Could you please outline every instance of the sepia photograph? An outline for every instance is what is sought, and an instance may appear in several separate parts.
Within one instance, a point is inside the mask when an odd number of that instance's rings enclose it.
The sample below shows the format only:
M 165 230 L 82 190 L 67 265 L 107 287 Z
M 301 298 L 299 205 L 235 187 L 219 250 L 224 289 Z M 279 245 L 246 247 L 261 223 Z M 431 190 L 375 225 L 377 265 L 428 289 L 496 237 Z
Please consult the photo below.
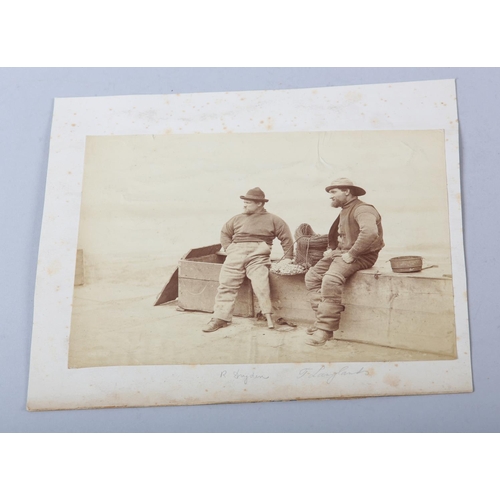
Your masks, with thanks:
M 456 358 L 456 348 L 444 136 L 443 130 L 407 131 L 379 131 L 202 134 L 87 137 L 69 349 L 69 368 L 123 365 L 339 362 L 447 360 Z

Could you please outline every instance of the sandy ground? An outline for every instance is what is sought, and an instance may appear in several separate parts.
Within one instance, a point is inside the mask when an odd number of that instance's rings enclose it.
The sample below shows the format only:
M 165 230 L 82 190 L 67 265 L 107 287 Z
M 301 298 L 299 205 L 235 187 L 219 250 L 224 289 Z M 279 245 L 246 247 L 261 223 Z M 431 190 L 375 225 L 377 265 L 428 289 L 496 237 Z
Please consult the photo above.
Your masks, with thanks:
M 153 307 L 159 290 L 150 286 L 107 284 L 101 283 L 75 287 L 72 322 L 69 350 L 69 368 L 107 366 L 153 365 L 174 364 L 240 364 L 314 362 L 426 361 L 450 358 L 431 354 L 338 340 L 333 340 L 320 347 L 313 347 L 305 344 L 307 324 L 298 324 L 296 328 L 279 326 L 274 330 L 267 329 L 266 323 L 252 318 L 235 318 L 230 326 L 213 333 L 204 333 L 200 330 L 210 319 L 210 314 L 178 311 L 176 302 Z

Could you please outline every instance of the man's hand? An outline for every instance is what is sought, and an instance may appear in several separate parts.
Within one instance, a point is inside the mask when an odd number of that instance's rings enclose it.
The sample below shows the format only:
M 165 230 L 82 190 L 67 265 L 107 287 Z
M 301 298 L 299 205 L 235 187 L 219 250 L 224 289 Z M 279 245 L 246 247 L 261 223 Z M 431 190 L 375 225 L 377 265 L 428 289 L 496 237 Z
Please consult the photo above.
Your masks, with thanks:
M 349 264 L 353 262 L 354 260 L 354 258 L 348 253 L 344 253 L 343 255 L 342 253 L 342 258 L 345 263 Z
M 323 257 L 326 258 L 333 258 L 333 254 L 334 250 L 330 249 L 328 249 L 324 252 Z

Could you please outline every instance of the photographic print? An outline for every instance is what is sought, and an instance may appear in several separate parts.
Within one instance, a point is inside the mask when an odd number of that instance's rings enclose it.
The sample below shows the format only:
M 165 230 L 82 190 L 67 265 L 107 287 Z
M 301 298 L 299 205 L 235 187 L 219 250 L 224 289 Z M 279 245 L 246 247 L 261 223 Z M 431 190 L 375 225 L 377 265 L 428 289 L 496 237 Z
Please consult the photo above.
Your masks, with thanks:
M 229 134 L 87 137 L 78 243 L 80 281 L 75 282 L 69 350 L 69 368 L 122 365 L 384 361 L 454 359 L 456 352 L 444 132 L 438 131 L 380 131 Z M 351 248 L 363 235 L 356 220 L 378 216 L 380 237 L 363 245 L 351 263 L 344 262 L 336 241 L 328 243 L 328 234 L 339 213 L 351 211 L 353 203 L 358 206 L 351 216 L 354 234 L 347 246 Z M 336 179 L 346 179 L 337 191 L 345 207 L 333 206 L 329 187 Z M 319 299 L 327 315 L 322 330 L 308 331 L 315 323 Z M 223 324 L 214 330 L 205 331 L 211 315 Z M 233 259 L 226 281 L 221 273 L 229 254 Z M 166 284 L 165 302 L 154 307 L 158 294 Z M 321 333 L 335 330 L 334 338 L 322 344 Z M 348 188 L 351 177 L 364 188 Z M 247 201 L 253 202 L 254 213 L 245 212 Z M 331 307 L 327 311 L 331 294 L 339 295 Z M 323 259 L 329 247 L 334 257 Z M 332 266 L 337 252 L 341 262 Z M 221 282 L 226 288 L 216 296 Z
M 454 81 L 445 81 L 281 91 L 69 99 L 56 100 L 37 286 L 28 409 L 45 409 L 280 400 L 471 391 L 465 274 L 461 225 L 457 113 Z

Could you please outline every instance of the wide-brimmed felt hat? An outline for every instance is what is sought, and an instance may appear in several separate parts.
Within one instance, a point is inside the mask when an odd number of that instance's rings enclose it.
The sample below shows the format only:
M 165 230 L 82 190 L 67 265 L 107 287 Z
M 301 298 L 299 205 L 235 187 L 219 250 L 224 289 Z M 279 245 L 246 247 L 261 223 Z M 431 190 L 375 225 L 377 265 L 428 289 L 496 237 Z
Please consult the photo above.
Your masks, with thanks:
M 354 196 L 361 196 L 367 193 L 363 188 L 355 185 L 350 179 L 344 178 L 340 178 L 332 181 L 331 185 L 325 188 L 326 192 L 331 192 L 329 191 L 335 188 L 341 189 L 344 188 L 349 188 Z
M 251 189 L 245 194 L 247 195 L 241 195 L 240 198 L 244 200 L 254 201 L 259 202 L 268 202 L 269 200 L 265 198 L 265 194 L 260 188 L 256 187 L 256 188 Z

